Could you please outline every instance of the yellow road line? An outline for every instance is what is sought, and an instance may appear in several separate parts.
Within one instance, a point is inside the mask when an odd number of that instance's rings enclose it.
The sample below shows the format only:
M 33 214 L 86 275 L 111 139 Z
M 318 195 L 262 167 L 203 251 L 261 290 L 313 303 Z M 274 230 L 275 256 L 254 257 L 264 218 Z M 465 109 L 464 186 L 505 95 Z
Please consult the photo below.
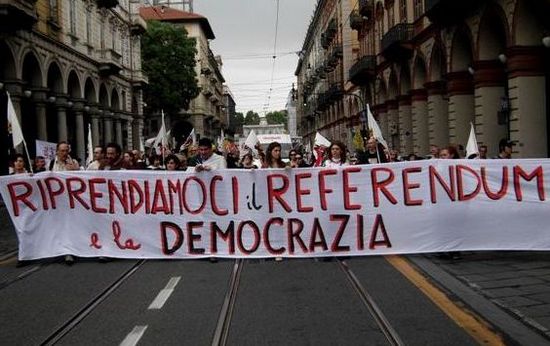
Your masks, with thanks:
M 3 265 L 15 263 L 17 260 L 17 256 L 15 255 L 2 261 L 0 261 L 0 265 Z
M 418 288 L 434 303 L 458 325 L 477 341 L 480 345 L 505 345 L 500 335 L 491 329 L 489 324 L 476 314 L 471 311 L 459 306 L 448 298 L 443 292 L 431 283 L 411 265 L 408 261 L 401 257 L 397 256 L 385 256 L 386 260 L 399 271 L 411 282 Z

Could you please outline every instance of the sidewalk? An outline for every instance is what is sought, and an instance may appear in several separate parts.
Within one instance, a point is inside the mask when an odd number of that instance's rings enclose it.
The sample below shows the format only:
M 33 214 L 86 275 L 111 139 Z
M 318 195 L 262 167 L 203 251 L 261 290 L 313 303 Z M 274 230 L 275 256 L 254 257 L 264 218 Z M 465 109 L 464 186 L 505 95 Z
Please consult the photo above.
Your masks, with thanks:
M 462 253 L 462 259 L 456 260 L 442 259 L 435 255 L 417 256 L 411 256 L 411 261 L 417 265 L 435 280 L 461 299 L 472 298 L 467 292 L 454 292 L 460 289 L 445 273 L 450 275 L 461 283 L 491 302 L 516 320 L 520 321 L 544 337 L 550 344 L 550 252 L 476 252 L 474 253 Z M 467 302 L 472 308 L 485 317 L 485 313 L 479 311 L 480 307 L 479 301 Z M 497 318 L 495 311 L 488 305 L 486 313 L 492 314 L 489 318 Z M 437 269 L 444 271 L 438 273 Z

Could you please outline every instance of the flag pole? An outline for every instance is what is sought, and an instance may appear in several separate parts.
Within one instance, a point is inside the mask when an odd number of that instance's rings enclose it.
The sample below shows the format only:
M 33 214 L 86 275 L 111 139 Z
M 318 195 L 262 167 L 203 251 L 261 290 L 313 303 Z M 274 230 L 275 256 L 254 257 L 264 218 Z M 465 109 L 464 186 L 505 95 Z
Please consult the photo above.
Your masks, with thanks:
M 166 169 L 165 160 L 165 151 L 164 144 L 165 138 L 161 139 L 161 146 L 162 158 L 163 168 Z M 166 132 L 166 130 L 164 117 L 164 113 L 163 110 L 161 110 L 162 118 L 162 125 L 165 129 Z
M 26 141 L 23 138 L 23 143 L 27 157 L 29 163 L 29 167 L 31 174 L 34 174 L 29 153 L 27 147 Z

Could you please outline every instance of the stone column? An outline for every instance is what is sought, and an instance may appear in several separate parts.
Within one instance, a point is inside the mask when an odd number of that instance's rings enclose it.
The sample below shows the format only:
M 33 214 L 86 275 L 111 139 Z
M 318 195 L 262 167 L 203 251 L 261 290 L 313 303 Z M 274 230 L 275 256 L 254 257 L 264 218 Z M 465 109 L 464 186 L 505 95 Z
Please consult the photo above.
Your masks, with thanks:
M 133 146 L 134 148 L 139 150 L 140 149 L 142 144 L 141 143 L 145 140 L 142 136 L 143 122 L 143 117 L 140 115 L 135 115 L 133 120 L 132 123 Z
M 399 122 L 399 126 L 400 148 L 401 153 L 407 155 L 413 152 L 412 128 L 411 107 L 411 97 L 408 95 L 399 95 L 398 98 L 399 108 L 398 106 Z
M 441 149 L 449 144 L 449 129 L 448 106 L 448 100 L 447 96 L 446 83 L 442 81 L 426 82 L 425 87 L 428 95 L 427 102 L 428 120 L 429 142 L 430 145 L 436 145 Z
M 200 114 L 193 114 L 192 117 L 192 122 L 193 126 L 195 129 L 195 133 L 199 134 L 202 137 L 206 136 L 205 135 L 204 119 L 204 115 Z
M 113 142 L 113 126 L 112 113 L 106 111 L 104 117 L 103 116 L 104 130 L 104 143 L 105 145 L 110 143 Z
M 429 151 L 429 133 L 428 116 L 427 97 L 427 93 L 425 89 L 415 89 L 411 91 L 412 112 L 413 146 L 413 152 L 421 156 L 426 155 Z
M 38 89 L 40 90 L 33 90 L 33 98 L 35 102 L 35 106 L 37 127 L 37 136 L 39 140 L 47 141 L 48 137 L 47 136 L 47 130 L 46 103 L 46 90 Z
M 382 133 L 383 138 L 387 141 L 389 138 L 388 124 L 389 124 L 387 112 L 386 107 L 383 103 L 378 105 L 374 106 L 370 109 L 376 116 L 378 120 L 377 121 Z
M 139 149 L 139 145 L 138 147 L 134 147 L 133 144 L 133 127 L 131 121 L 131 115 L 129 115 L 124 119 L 123 124 L 123 133 L 125 128 L 126 130 L 126 136 L 127 137 L 123 138 L 124 145 L 127 149 L 128 150 Z
M 386 101 L 386 105 L 388 118 L 389 134 L 387 141 L 391 149 L 395 149 L 400 150 L 399 125 L 399 121 L 398 104 L 396 100 L 390 100 Z
M 506 122 L 499 124 L 498 118 L 498 114 L 503 97 L 506 97 L 504 84 L 506 83 L 503 66 L 501 62 L 497 60 L 490 61 L 477 61 L 474 65 L 475 73 L 474 77 L 475 91 L 475 123 L 477 142 L 488 146 L 488 156 L 491 157 L 498 155 L 498 144 L 501 138 L 508 138 L 508 130 Z
M 123 148 L 122 127 L 122 120 L 119 118 L 115 118 L 114 123 L 115 121 L 115 133 L 116 143 L 122 147 L 120 148 Z
M 99 115 L 93 112 L 92 112 L 90 116 L 91 118 L 92 138 L 93 145 L 96 146 L 100 145 L 100 139 L 99 124 L 100 120 Z
M 546 98 L 549 93 L 545 90 L 548 86 L 546 79 L 544 70 L 545 64 L 543 47 L 510 47 L 508 53 L 509 93 L 511 105 L 510 133 L 511 139 L 518 144 L 514 147 L 513 157 L 532 158 L 548 157 L 548 135 L 547 128 L 548 102 Z
M 85 164 L 87 156 L 86 149 L 86 133 L 84 125 L 83 106 L 83 102 L 75 102 L 74 108 L 74 112 L 76 128 L 75 127 L 76 135 L 76 148 L 77 156 L 82 159 L 83 164 Z
M 67 126 L 66 101 L 67 100 L 63 97 L 57 96 L 55 107 L 57 112 L 57 122 L 58 142 L 64 141 L 68 141 Z
M 447 73 L 449 101 L 449 125 L 450 143 L 456 145 L 461 145 L 465 147 L 467 143 L 470 130 L 470 123 L 474 121 L 474 92 L 472 75 L 467 71 Z

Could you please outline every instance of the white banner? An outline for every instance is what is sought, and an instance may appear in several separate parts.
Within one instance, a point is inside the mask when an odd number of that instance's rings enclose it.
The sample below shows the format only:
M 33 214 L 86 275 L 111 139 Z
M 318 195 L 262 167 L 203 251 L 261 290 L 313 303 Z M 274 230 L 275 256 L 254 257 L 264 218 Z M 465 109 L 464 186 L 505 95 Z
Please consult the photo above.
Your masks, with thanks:
M 411 162 L 347 167 L 340 169 L 229 170 L 198 173 L 143 171 L 87 171 L 46 173 L 0 177 L 0 189 L 18 234 L 20 259 L 24 260 L 71 254 L 86 257 L 104 256 L 126 258 L 197 258 L 210 256 L 255 258 L 276 256 L 289 257 L 342 256 L 416 253 L 473 250 L 550 250 L 550 205 L 547 200 L 550 178 L 550 160 L 429 160 Z

